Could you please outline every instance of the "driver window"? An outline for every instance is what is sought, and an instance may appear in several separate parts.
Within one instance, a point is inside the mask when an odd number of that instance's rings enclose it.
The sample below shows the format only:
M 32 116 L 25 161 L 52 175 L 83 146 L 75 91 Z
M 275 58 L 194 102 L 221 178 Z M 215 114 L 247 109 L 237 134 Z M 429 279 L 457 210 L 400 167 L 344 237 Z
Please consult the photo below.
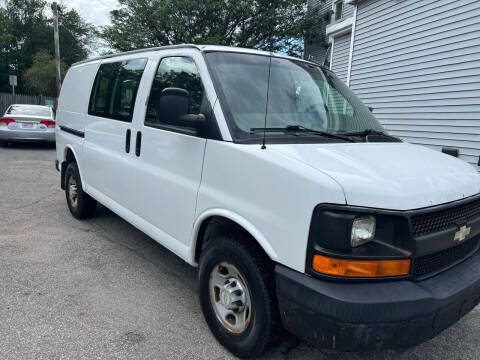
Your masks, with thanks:
M 326 94 L 327 104 L 328 110 L 334 114 L 342 116 L 351 117 L 355 114 L 353 108 L 343 95 L 342 95 L 335 89 L 327 85 Z
M 162 95 L 162 91 L 167 88 L 177 88 L 186 90 L 188 93 L 188 114 L 199 114 L 205 94 L 201 79 L 195 63 L 192 58 L 184 57 L 168 57 L 161 60 L 154 80 L 152 86 L 145 121 L 145 125 L 156 126 L 172 126 L 171 121 L 168 121 L 166 114 L 163 114 L 159 107 L 160 99 Z
M 347 100 L 344 96 L 326 82 L 323 90 L 323 96 L 325 100 L 325 105 L 328 110 L 329 114 L 329 121 L 327 131 L 332 132 L 337 132 L 343 129 L 348 128 L 348 124 L 352 122 L 354 115 L 354 110 L 351 104 Z

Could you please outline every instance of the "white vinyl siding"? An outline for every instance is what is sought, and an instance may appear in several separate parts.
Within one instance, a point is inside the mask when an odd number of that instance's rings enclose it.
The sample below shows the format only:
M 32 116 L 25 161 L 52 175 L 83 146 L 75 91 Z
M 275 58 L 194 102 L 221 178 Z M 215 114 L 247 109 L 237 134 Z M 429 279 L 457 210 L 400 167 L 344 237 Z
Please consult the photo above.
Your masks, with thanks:
M 334 41 L 333 55 L 332 64 L 332 70 L 342 81 L 347 82 L 348 70 L 350 54 L 351 33 L 336 37 Z
M 354 5 L 350 4 L 344 4 L 343 11 L 342 19 L 346 19 L 350 17 L 353 16 L 354 12 Z
M 354 12 L 355 6 L 351 4 L 345 4 L 343 1 L 343 4 L 342 15 L 340 19 L 336 20 L 333 21 L 335 22 L 339 22 L 344 20 L 353 16 Z M 337 10 L 336 9 L 336 4 L 340 1 L 334 1 L 333 11 Z M 332 3 L 332 0 L 329 0 L 330 4 Z
M 304 58 L 315 62 L 323 64 L 326 58 L 328 49 L 322 44 L 316 43 L 309 43 L 307 38 L 305 41 Z M 318 7 L 321 14 L 325 13 L 325 12 L 334 10 L 335 6 L 335 0 L 308 0 L 308 8 L 316 8 Z M 351 4 L 347 4 L 343 3 L 342 19 L 335 21 L 334 19 L 334 15 L 332 15 L 332 23 L 341 22 L 348 18 L 352 17 L 354 13 L 355 6 Z M 328 42 L 328 38 L 325 36 L 325 43 Z M 325 33 L 325 29 L 318 29 L 324 33 Z
M 309 8 L 313 8 L 319 6 L 321 7 L 321 12 L 331 10 L 332 8 L 332 0 L 324 0 L 326 1 L 318 0 L 309 0 L 308 5 Z
M 350 87 L 367 104 L 374 107 L 374 114 L 390 133 L 413 143 L 425 145 L 439 150 L 443 147 L 451 147 L 460 149 L 460 158 L 477 167 L 480 154 L 480 1 L 476 0 L 381 0 L 367 0 L 358 2 L 357 22 L 350 83 Z
M 327 55 L 327 49 L 324 44 L 318 43 L 309 43 L 308 39 L 305 40 L 304 58 L 318 63 L 323 64 Z M 318 0 L 308 0 L 308 8 L 313 8 L 320 7 L 319 10 L 321 14 L 332 9 L 332 0 L 324 0 L 326 1 Z M 324 42 L 327 44 L 328 40 L 325 34 L 325 28 L 321 28 L 317 30 L 324 35 Z

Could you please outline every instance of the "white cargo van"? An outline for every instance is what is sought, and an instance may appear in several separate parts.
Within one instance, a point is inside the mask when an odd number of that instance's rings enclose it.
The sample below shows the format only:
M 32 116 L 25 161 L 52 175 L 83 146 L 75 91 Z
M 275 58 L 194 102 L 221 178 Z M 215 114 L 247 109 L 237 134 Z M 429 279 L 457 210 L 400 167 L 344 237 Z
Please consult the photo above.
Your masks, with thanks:
M 206 321 L 219 342 L 239 357 L 255 357 L 269 348 L 282 326 L 297 336 L 325 347 L 342 350 L 363 350 L 415 345 L 436 335 L 472 309 L 480 300 L 480 177 L 473 167 L 459 159 L 422 147 L 409 144 L 387 134 L 366 106 L 330 71 L 307 61 L 269 53 L 228 47 L 183 45 L 137 51 L 85 61 L 72 66 L 64 81 L 57 114 L 57 167 L 70 211 L 77 219 L 92 216 L 98 201 L 192 265 L 199 267 L 199 296 Z

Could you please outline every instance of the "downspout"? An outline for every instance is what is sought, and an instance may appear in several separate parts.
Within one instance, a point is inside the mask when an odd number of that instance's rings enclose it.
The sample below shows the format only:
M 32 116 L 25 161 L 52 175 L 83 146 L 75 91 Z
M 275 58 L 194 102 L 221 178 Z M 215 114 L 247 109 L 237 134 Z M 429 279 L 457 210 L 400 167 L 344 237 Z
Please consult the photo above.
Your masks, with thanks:
M 351 41 L 350 48 L 349 61 L 347 77 L 347 86 L 350 86 L 351 74 L 353 60 L 353 56 L 355 39 L 356 29 L 357 16 L 358 6 L 358 2 L 355 6 L 354 13 L 354 18 L 352 26 Z
M 332 70 L 333 60 L 334 53 L 335 41 L 335 37 L 332 37 L 331 49 L 330 58 L 330 62 L 329 69 Z

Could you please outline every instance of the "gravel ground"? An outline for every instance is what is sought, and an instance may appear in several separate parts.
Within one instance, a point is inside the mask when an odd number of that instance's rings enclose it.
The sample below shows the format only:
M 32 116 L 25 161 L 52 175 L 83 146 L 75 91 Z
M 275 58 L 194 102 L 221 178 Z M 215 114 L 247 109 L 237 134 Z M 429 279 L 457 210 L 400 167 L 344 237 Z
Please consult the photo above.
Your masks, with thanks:
M 77 221 L 69 214 L 63 193 L 59 186 L 59 175 L 54 168 L 55 151 L 51 146 L 26 144 L 0 148 L 0 335 L 0 359 L 229 359 L 234 358 L 218 344 L 210 333 L 202 316 L 197 296 L 196 271 L 164 248 L 105 208 L 99 207 L 96 217 L 87 221 Z M 287 335 L 264 359 L 480 359 L 478 337 L 480 326 L 480 309 L 476 308 L 457 324 L 433 340 L 417 347 L 405 350 L 357 354 L 336 353 L 313 348 Z

